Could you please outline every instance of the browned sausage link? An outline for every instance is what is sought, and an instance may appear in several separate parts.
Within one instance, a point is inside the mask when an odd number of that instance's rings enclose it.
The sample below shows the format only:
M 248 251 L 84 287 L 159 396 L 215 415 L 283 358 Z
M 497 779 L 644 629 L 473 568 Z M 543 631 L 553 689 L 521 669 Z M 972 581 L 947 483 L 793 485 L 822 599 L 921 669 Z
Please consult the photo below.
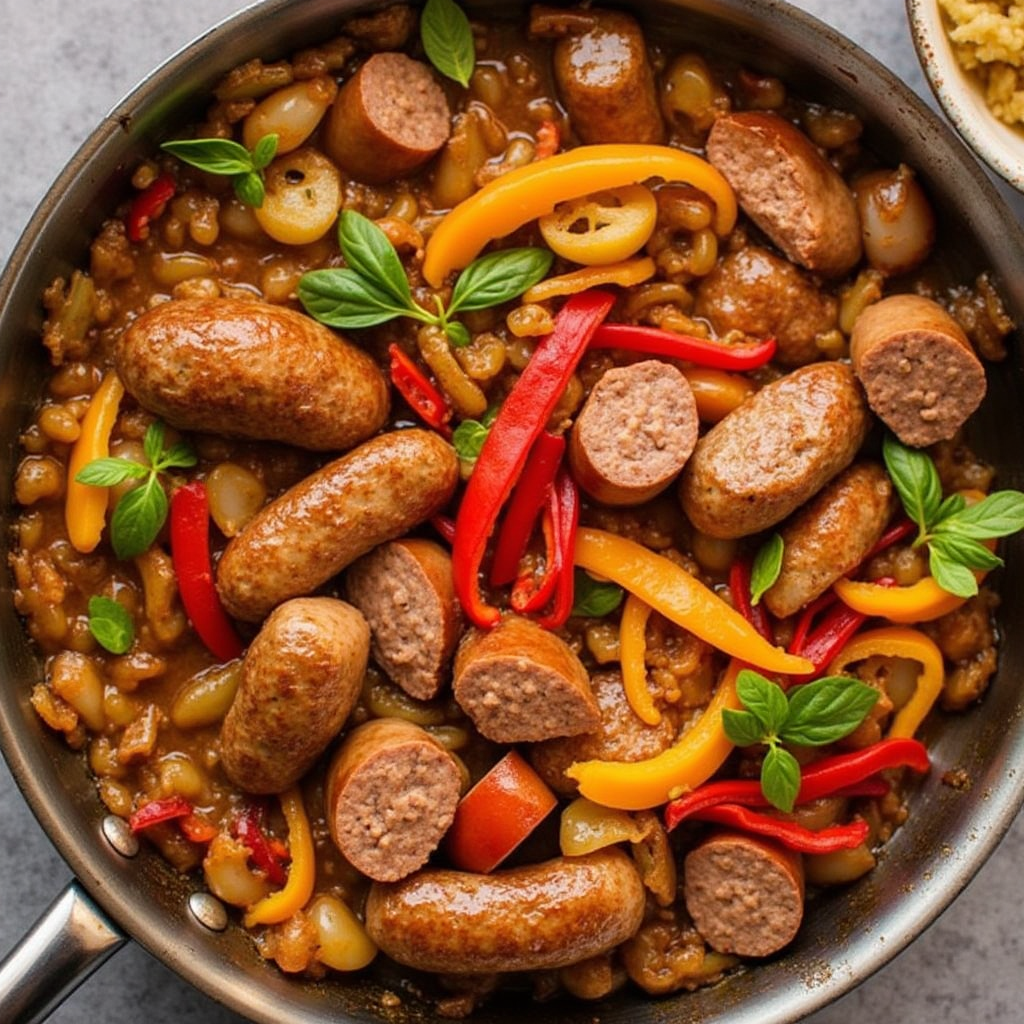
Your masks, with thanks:
M 395 885 L 372 885 L 366 907 L 366 927 L 372 939 L 390 958 L 415 969 L 448 973 L 483 973 L 547 969 L 567 966 L 611 949 L 632 936 L 640 926 L 644 908 L 643 886 L 631 859 L 615 848 L 576 857 L 559 857 L 546 862 L 485 875 L 447 870 L 425 870 Z
M 310 593 L 379 543 L 401 536 L 439 511 L 449 501 L 458 480 L 458 462 L 454 450 L 436 434 L 417 428 L 377 436 L 301 481 L 259 512 L 227 546 L 217 568 L 217 589 L 229 613 L 245 621 L 260 621 L 272 608 L 288 598 Z
M 569 459 L 575 480 L 592 498 L 609 505 L 637 505 L 648 501 L 665 489 L 680 472 L 697 441 L 698 421 L 695 398 L 685 377 L 674 366 L 653 359 L 606 371 L 594 387 L 575 422 L 570 436 Z
M 659 143 L 664 140 L 665 131 L 642 31 L 632 16 L 620 12 L 607 10 L 566 11 L 535 4 L 531 9 L 530 32 L 533 37 L 557 38 L 553 56 L 557 89 L 570 117 L 573 130 L 583 143 L 609 143 L 614 142 Z
M 816 338 L 836 328 L 838 321 L 838 303 L 835 297 L 823 291 L 796 266 L 767 249 L 757 246 L 749 246 L 724 256 L 698 285 L 694 314 L 709 320 L 719 335 L 735 330 L 757 337 L 774 337 L 777 342 L 776 360 L 784 366 L 795 367 L 816 361 L 822 356 Z
M 428 160 L 445 144 L 450 130 L 450 112 L 443 92 L 427 66 L 400 53 L 379 53 L 370 57 L 342 87 L 327 117 L 323 140 L 327 154 L 348 174 L 360 181 L 373 184 L 391 181 L 409 174 Z
M 346 593 L 349 600 L 362 611 L 370 626 L 374 659 L 395 683 L 413 697 L 425 700 L 435 697 L 443 683 L 461 631 L 461 610 L 454 592 L 450 554 L 440 545 L 428 540 L 406 538 L 381 545 L 352 564 L 346 572 Z
M 364 723 L 347 735 L 327 771 L 326 818 L 333 842 L 353 866 L 363 874 L 378 881 L 395 882 L 422 867 L 451 824 L 460 795 L 461 773 L 452 756 L 427 732 L 411 722 L 395 718 L 380 718 Z
M 116 367 L 128 391 L 147 409 L 179 428 L 257 439 L 279 441 L 314 450 L 344 450 L 366 439 L 382 427 L 390 410 L 386 378 L 369 355 L 309 317 L 288 308 L 241 299 L 221 298 L 206 300 L 177 300 L 159 304 L 136 319 L 119 337 L 115 351 Z
M 507 615 L 490 631 L 471 630 L 464 638 L 455 656 L 453 688 L 456 700 L 484 736 L 498 743 L 532 742 L 589 731 L 599 726 L 599 713 L 586 670 L 571 648 L 561 638 L 526 619 Z
M 865 389 L 870 407 L 904 444 L 920 448 L 952 437 L 980 404 L 986 392 L 985 371 L 963 331 L 953 318 L 936 302 L 918 295 L 902 294 L 887 297 L 867 307 L 855 321 L 851 337 L 851 356 L 853 367 Z
M 864 398 L 850 367 L 834 361 L 804 366 L 764 387 L 707 432 L 697 445 L 681 476 L 680 497 L 685 512 L 697 529 L 713 537 L 728 539 L 751 535 L 779 523 L 851 463 L 867 433 L 870 419 Z
M 369 654 L 369 629 L 361 614 L 352 606 L 330 598 L 297 598 L 278 607 L 269 617 L 245 654 L 241 684 L 221 729 L 221 762 L 229 779 L 242 790 L 251 793 L 278 793 L 302 777 L 341 729 L 358 698 Z
M 859 463 L 850 467 L 831 482 L 781 530 L 784 548 L 781 570 L 776 582 L 764 593 L 765 604 L 775 616 L 784 617 L 791 615 L 821 594 L 834 582 L 857 566 L 866 556 L 881 535 L 894 510 L 892 484 L 884 469 L 875 463 Z
M 748 111 L 718 117 L 707 140 L 707 158 L 730 182 L 744 211 L 790 259 L 827 276 L 837 276 L 851 269 L 861 256 L 861 232 L 855 200 L 841 177 L 800 130 L 777 114 Z
M 684 864 L 684 890 L 686 907 L 698 930 L 711 947 L 718 952 L 760 957 L 769 955 L 783 948 L 794 938 L 802 920 L 804 903 L 804 882 L 801 856 L 773 843 L 742 834 L 723 832 L 710 836 L 687 854 Z

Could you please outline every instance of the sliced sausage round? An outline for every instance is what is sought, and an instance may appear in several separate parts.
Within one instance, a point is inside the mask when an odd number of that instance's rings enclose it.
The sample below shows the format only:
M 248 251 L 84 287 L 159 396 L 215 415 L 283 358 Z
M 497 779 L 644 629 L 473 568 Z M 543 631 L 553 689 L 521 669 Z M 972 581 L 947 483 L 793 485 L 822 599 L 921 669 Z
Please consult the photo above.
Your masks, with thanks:
M 414 698 L 426 700 L 436 696 L 443 683 L 461 631 L 461 610 L 454 591 L 451 556 L 441 545 L 429 540 L 405 538 L 381 545 L 352 564 L 346 572 L 346 596 L 363 613 L 370 625 L 373 657 L 390 679 Z
M 394 885 L 372 885 L 366 906 L 366 926 L 371 938 L 391 959 L 419 970 L 458 974 L 540 970 L 566 966 L 610 950 L 636 933 L 643 918 L 645 895 L 639 875 L 628 855 L 611 848 L 577 857 L 560 857 L 538 864 L 488 874 L 426 869 Z
M 230 781 L 247 793 L 280 793 L 302 777 L 337 735 L 359 697 L 369 654 L 369 628 L 359 611 L 342 601 L 325 598 L 298 598 L 281 605 L 268 618 L 245 654 L 240 687 L 224 720 L 220 733 L 221 763 Z
M 446 143 L 450 130 L 450 113 L 445 96 L 428 66 L 401 53 L 387 52 L 372 55 L 342 87 L 326 118 L 323 141 L 327 154 L 347 173 L 359 181 L 372 184 L 384 183 L 410 174 L 434 155 Z
M 142 406 L 178 428 L 263 440 L 279 441 L 314 450 L 346 450 L 381 429 L 390 410 L 387 380 L 369 355 L 311 318 L 285 307 L 241 299 L 168 300 L 143 313 L 120 335 L 115 348 L 115 365 L 126 388 Z
M 228 544 L 217 567 L 217 589 L 229 614 L 244 621 L 259 621 L 273 608 L 288 598 L 310 593 L 376 545 L 401 536 L 445 507 L 458 481 L 458 460 L 453 448 L 432 431 L 408 429 L 377 436 L 299 482 L 258 513 Z
M 534 37 L 557 38 L 552 61 L 557 89 L 569 115 L 573 131 L 583 143 L 659 143 L 664 140 L 665 128 L 659 109 L 654 78 L 641 29 L 633 17 L 618 11 L 593 9 L 568 11 L 535 4 L 531 9 L 530 32 Z
M 710 836 L 689 852 L 684 860 L 684 896 L 687 909 L 701 935 L 713 949 L 721 953 L 758 957 L 768 956 L 786 946 L 795 936 L 802 921 L 804 905 L 804 876 L 801 856 L 774 843 L 744 834 L 721 832 Z
M 697 439 L 698 419 L 695 399 L 686 378 L 675 366 L 656 360 L 648 360 L 608 370 L 593 387 L 571 430 L 568 454 L 573 475 L 580 487 L 600 503 L 618 506 L 639 505 L 653 498 L 675 479 L 692 452 Z
M 451 825 L 460 794 L 462 775 L 453 758 L 436 739 L 416 724 L 395 717 L 370 720 L 354 729 L 345 738 L 328 768 L 325 800 L 327 824 L 335 845 L 354 867 L 369 878 L 387 882 L 398 881 L 423 866 Z
M 464 637 L 455 655 L 453 687 L 455 698 L 483 736 L 500 743 L 534 742 L 596 729 L 600 720 L 599 710 L 590 686 L 588 674 L 578 657 L 561 638 L 525 618 L 506 616 L 491 631 L 472 630 Z
M 777 343 L 776 361 L 787 367 L 801 366 L 822 358 L 817 339 L 838 326 L 838 303 L 835 297 L 821 290 L 798 267 L 767 249 L 757 246 L 749 246 L 725 255 L 698 284 L 693 313 L 710 321 L 719 336 L 735 330 L 760 338 L 774 337 Z
M 826 276 L 838 276 L 853 268 L 860 258 L 862 245 L 860 225 L 855 199 L 843 179 L 805 134 L 784 118 L 769 112 L 747 111 L 724 115 L 716 120 L 707 140 L 707 157 L 732 186 L 742 209 L 789 259 Z
M 669 748 L 675 741 L 680 723 L 679 713 L 670 706 L 663 708 L 660 724 L 653 726 L 644 723 L 631 708 L 624 692 L 621 674 L 618 670 L 596 672 L 591 679 L 592 691 L 599 707 L 600 721 L 596 729 L 575 736 L 552 739 L 532 745 L 529 751 L 530 760 L 537 772 L 551 788 L 562 795 L 571 796 L 577 792 L 576 783 L 565 776 L 565 769 L 575 762 L 594 759 L 610 761 L 633 762 L 652 758 Z
M 802 367 L 767 385 L 714 426 L 700 439 L 681 476 L 680 495 L 683 509 L 695 527 L 714 538 L 731 539 L 753 534 L 779 523 L 851 463 L 866 435 L 871 421 L 863 395 L 850 367 L 839 362 L 824 362 Z
M 894 510 L 893 489 L 889 476 L 879 464 L 855 463 L 833 480 L 781 529 L 784 549 L 780 573 L 775 582 L 763 595 L 764 603 L 775 616 L 784 617 L 791 615 L 823 593 L 837 580 L 861 563 L 882 534 Z
M 903 443 L 918 448 L 951 438 L 978 407 L 986 392 L 985 371 L 959 324 L 936 302 L 916 294 L 891 295 L 867 307 L 856 320 L 851 335 L 851 360 L 873 410 Z

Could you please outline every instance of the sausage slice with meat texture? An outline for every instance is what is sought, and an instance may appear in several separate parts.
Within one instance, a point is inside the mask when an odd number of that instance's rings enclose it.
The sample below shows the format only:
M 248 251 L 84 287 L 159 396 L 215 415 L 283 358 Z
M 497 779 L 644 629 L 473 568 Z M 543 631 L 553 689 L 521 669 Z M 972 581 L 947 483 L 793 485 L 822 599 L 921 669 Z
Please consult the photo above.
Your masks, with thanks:
M 337 848 L 357 870 L 376 881 L 391 882 L 401 879 L 423 866 L 452 823 L 460 795 L 462 775 L 453 758 L 436 739 L 419 726 L 400 718 L 379 718 L 360 725 L 346 736 L 327 771 L 326 814 L 329 831 Z
M 369 355 L 308 316 L 284 307 L 241 298 L 166 301 L 143 313 L 122 332 L 115 345 L 115 366 L 127 390 L 143 407 L 177 428 L 261 440 L 278 441 L 317 451 L 343 451 L 366 439 L 383 427 L 390 410 L 387 379 Z
M 411 174 L 439 151 L 450 133 L 450 113 L 445 96 L 428 66 L 401 53 L 387 52 L 372 55 L 341 88 L 327 116 L 322 140 L 327 154 L 351 177 L 368 184 L 385 183 Z
M 228 613 L 244 621 L 260 622 L 275 606 L 290 598 L 311 593 L 373 547 L 401 536 L 440 511 L 450 499 L 458 480 L 458 460 L 453 448 L 435 433 L 419 429 L 405 429 L 375 437 L 296 484 L 264 508 L 229 542 L 217 566 L 217 590 Z
M 499 743 L 533 742 L 580 733 L 599 727 L 600 711 L 591 689 L 587 671 L 571 648 L 559 637 L 527 619 L 507 615 L 489 631 L 471 630 L 463 639 L 455 655 L 453 689 L 456 700 L 483 736 Z
M 229 779 L 244 792 L 264 794 L 280 793 L 303 776 L 336 736 L 359 698 L 369 654 L 370 629 L 358 610 L 339 600 L 324 598 L 298 598 L 281 605 L 268 618 L 245 654 L 240 687 L 224 720 L 220 734 L 221 762 Z
M 870 417 L 864 397 L 849 365 L 824 361 L 800 368 L 767 385 L 716 424 L 699 441 L 681 476 L 680 497 L 683 508 L 694 527 L 714 538 L 733 539 L 757 533 L 782 521 L 852 462 L 869 429 Z
M 788 258 L 827 277 L 839 276 L 852 269 L 861 257 L 862 237 L 856 203 L 844 180 L 802 131 L 775 113 L 747 111 L 724 115 L 716 120 L 707 140 L 707 157 L 735 190 L 740 207 Z
M 663 491 L 675 479 L 692 452 L 698 435 L 697 407 L 692 391 L 684 375 L 670 364 L 655 360 L 647 360 L 606 371 L 591 391 L 571 430 L 568 454 L 573 476 L 580 487 L 596 500 L 606 505 L 629 506 L 642 504 Z
M 361 610 L 370 625 L 373 657 L 391 680 L 414 698 L 428 700 L 436 696 L 443 683 L 461 631 L 461 610 L 454 591 L 451 556 L 443 547 L 430 540 L 406 538 L 381 545 L 352 564 L 346 572 L 346 594 L 351 603 Z
M 486 874 L 427 868 L 394 885 L 372 885 L 366 905 L 366 930 L 380 949 L 397 962 L 422 971 L 464 974 L 540 970 L 568 966 L 612 949 L 636 934 L 643 918 L 645 898 L 642 882 L 632 860 L 619 849 L 610 848 L 576 857 L 558 857 L 542 863 Z
M 776 361 L 788 368 L 805 365 L 822 358 L 817 339 L 838 326 L 838 303 L 835 297 L 821 290 L 798 267 L 767 249 L 757 246 L 749 246 L 725 255 L 698 284 L 694 312 L 696 316 L 708 319 L 719 337 L 735 330 L 761 338 L 774 337 L 777 343 Z
M 780 573 L 774 584 L 764 592 L 763 599 L 770 612 L 779 618 L 792 615 L 824 592 L 837 580 L 851 571 L 864 560 L 882 534 L 894 511 L 893 488 L 887 473 L 879 464 L 855 463 L 832 481 L 780 530 L 784 546 Z
M 985 370 L 960 326 L 938 303 L 916 294 L 891 295 L 867 307 L 856 320 L 851 334 L 851 362 L 866 392 L 870 407 L 903 443 L 916 448 L 950 439 L 979 406 L 986 392 Z
M 662 143 L 665 136 L 665 126 L 660 113 L 653 73 L 640 26 L 629 14 L 610 10 L 564 10 L 535 4 L 531 9 L 529 32 L 533 38 L 557 39 L 552 57 L 557 91 L 570 117 L 572 129 L 583 143 Z
M 802 921 L 804 906 L 804 875 L 801 855 L 776 844 L 744 834 L 721 832 L 708 837 L 688 853 L 684 862 L 684 896 L 687 910 L 701 935 L 714 950 L 721 953 L 755 957 L 768 956 L 785 947 L 795 936 Z

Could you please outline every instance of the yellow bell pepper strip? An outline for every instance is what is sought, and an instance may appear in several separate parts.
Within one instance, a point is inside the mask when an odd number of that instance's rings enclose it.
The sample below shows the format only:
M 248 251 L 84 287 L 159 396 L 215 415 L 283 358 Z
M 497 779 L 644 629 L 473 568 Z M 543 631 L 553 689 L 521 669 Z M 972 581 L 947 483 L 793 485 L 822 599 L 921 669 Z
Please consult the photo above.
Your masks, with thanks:
M 799 675 L 812 671 L 814 665 L 805 658 L 787 653 L 769 642 L 734 609 L 677 564 L 629 539 L 592 528 L 580 528 L 576 539 L 575 564 L 595 575 L 612 580 L 672 621 L 718 649 L 764 671 Z
M 742 403 L 757 390 L 753 382 L 746 377 L 718 369 L 702 367 L 686 367 L 682 371 L 690 386 L 695 398 L 698 416 L 701 421 L 707 423 L 717 423 Z
M 627 700 L 634 713 L 646 724 L 656 726 L 661 722 L 661 713 L 655 705 L 647 685 L 647 677 L 645 660 L 646 644 L 646 627 L 651 611 L 650 607 L 633 594 L 628 594 L 625 600 L 620 622 L 620 661 L 623 686 Z
M 659 806 L 672 798 L 701 785 L 719 769 L 734 748 L 721 725 L 722 710 L 739 710 L 742 706 L 736 691 L 736 678 L 744 662 L 734 658 L 723 675 L 712 699 L 699 718 L 672 747 L 650 759 L 634 762 L 620 762 L 593 760 L 573 763 L 564 773 L 576 781 L 581 795 L 601 805 L 622 810 L 640 810 Z
M 94 460 L 109 457 L 109 440 L 124 392 L 124 387 L 115 371 L 111 370 L 105 376 L 92 398 L 81 423 L 81 431 L 69 457 L 65 513 L 66 528 L 73 547 L 82 554 L 92 552 L 98 544 L 104 527 L 108 500 L 108 488 L 79 483 L 75 478 L 84 467 Z
M 944 682 L 944 663 L 941 651 L 929 637 L 917 630 L 899 626 L 889 626 L 863 632 L 846 645 L 828 667 L 828 675 L 844 674 L 848 666 L 873 656 L 897 657 L 917 661 L 922 667 L 913 696 L 895 715 L 887 733 L 888 738 L 911 738 L 938 698 Z
M 932 576 L 928 576 L 909 586 L 887 586 L 882 584 L 841 578 L 833 586 L 834 592 L 848 607 L 867 616 L 883 618 L 895 623 L 908 624 L 933 620 L 955 610 L 964 604 L 966 599 L 950 593 L 941 588 Z
M 504 238 L 523 225 L 553 211 L 558 202 L 654 178 L 690 184 L 707 194 L 715 204 L 714 230 L 722 237 L 732 229 L 738 212 L 734 193 L 722 175 L 711 165 L 696 155 L 666 146 L 639 144 L 601 144 L 580 146 L 515 169 L 495 179 L 452 209 L 441 221 L 426 244 L 422 274 L 433 288 L 439 288 L 450 271 L 466 267 L 493 239 Z
M 607 265 L 585 267 L 544 280 L 533 286 L 523 294 L 522 299 L 525 303 L 537 303 L 556 297 L 574 294 L 592 287 L 615 285 L 627 287 L 642 283 L 654 275 L 656 268 L 653 258 L 645 256 L 628 259 Z
M 306 905 L 313 893 L 315 874 L 315 852 L 313 838 L 300 791 L 296 785 L 281 793 L 279 799 L 289 832 L 289 848 L 291 860 L 286 884 L 282 889 L 262 899 L 248 910 L 243 919 L 246 928 L 279 923 L 287 920 Z

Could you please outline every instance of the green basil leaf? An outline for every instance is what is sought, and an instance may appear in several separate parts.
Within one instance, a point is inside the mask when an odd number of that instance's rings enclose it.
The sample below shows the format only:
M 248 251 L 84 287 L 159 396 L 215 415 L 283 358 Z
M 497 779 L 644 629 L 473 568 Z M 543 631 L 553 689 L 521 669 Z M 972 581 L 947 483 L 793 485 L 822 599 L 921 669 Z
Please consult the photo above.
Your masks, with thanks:
M 907 514 L 919 527 L 923 534 L 933 522 L 942 501 L 941 483 L 933 461 L 925 452 L 903 446 L 891 435 L 887 434 L 883 441 L 883 456 L 887 469 Z
M 140 479 L 148 475 L 150 471 L 147 467 L 135 462 L 125 459 L 109 457 L 92 460 L 77 473 L 74 479 L 78 482 L 92 486 L 107 487 L 115 485 L 130 479 Z
M 420 19 L 420 31 L 422 44 L 429 60 L 439 72 L 466 87 L 474 69 L 476 58 L 472 29 L 465 14 L 453 0 L 427 0 Z
M 728 739 L 738 746 L 744 747 L 751 746 L 764 742 L 765 732 L 757 717 L 749 711 L 738 711 L 731 709 L 723 709 L 721 716 L 723 729 Z
M 128 492 L 118 502 L 110 522 L 111 541 L 118 559 L 129 559 L 141 554 L 149 548 L 155 540 L 166 519 L 168 507 L 167 497 L 155 475 L 151 475 L 143 485 Z
M 788 711 L 788 702 L 784 691 L 777 685 L 751 669 L 743 669 L 737 674 L 736 689 L 740 700 L 759 722 L 765 735 L 776 736 L 786 719 Z
M 162 454 L 156 468 L 160 470 L 172 468 L 188 468 L 196 465 L 198 461 L 197 455 L 190 445 L 185 442 L 179 442 Z
M 379 292 L 389 297 L 391 304 L 406 309 L 414 306 L 408 280 L 395 248 L 385 234 L 373 221 L 353 210 L 344 210 L 340 217 L 338 231 L 339 244 L 348 267 Z
M 571 612 L 571 616 L 598 618 L 604 617 L 618 608 L 624 597 L 624 590 L 615 583 L 597 581 L 583 570 L 578 569 L 574 570 L 574 604 Z
M 172 154 L 185 163 L 207 172 L 220 175 L 232 175 L 248 173 L 254 169 L 253 157 L 244 146 L 230 139 L 211 138 L 207 139 L 177 140 L 163 143 L 160 148 Z
M 991 494 L 976 504 L 969 506 L 965 503 L 962 508 L 948 515 L 935 525 L 935 532 L 952 532 L 978 540 L 1004 537 L 1024 529 L 1024 494 L 1014 490 L 1003 490 Z
M 237 197 L 243 203 L 257 209 L 262 207 L 265 197 L 265 185 L 261 172 L 251 171 L 233 177 L 233 186 Z
M 143 439 L 143 448 L 145 456 L 151 467 L 155 467 L 159 460 L 164 448 L 165 430 L 165 424 L 160 420 L 156 420 L 148 426 Z
M 974 596 L 978 591 L 977 581 L 972 571 L 958 561 L 952 558 L 942 549 L 941 545 L 937 548 L 931 543 L 929 549 L 929 566 L 931 574 L 942 589 L 954 595 L 966 598 Z
M 454 287 L 447 313 L 487 309 L 517 297 L 546 276 L 553 262 L 553 253 L 546 249 L 526 247 L 492 252 L 474 261 L 461 272 Z
M 445 323 L 444 328 L 447 338 L 452 345 L 459 348 L 468 346 L 472 340 L 471 336 L 465 325 L 458 321 L 449 321 Z
M 845 676 L 829 676 L 792 688 L 788 699 L 789 711 L 779 737 L 786 742 L 803 746 L 822 746 L 836 741 L 850 734 L 861 724 L 878 699 L 878 691 L 855 679 Z
M 489 432 L 488 427 L 476 420 L 468 419 L 461 422 L 455 429 L 452 436 L 452 443 L 460 460 L 471 462 L 477 459 Z
M 782 748 L 772 746 L 768 751 L 762 764 L 761 777 L 761 788 L 768 801 L 779 810 L 788 813 L 792 811 L 800 787 L 801 773 L 799 764 L 790 752 Z
M 980 542 L 972 538 L 954 534 L 938 533 L 929 538 L 929 548 L 932 553 L 938 548 L 943 556 L 972 570 L 989 570 L 1004 565 L 1003 560 Z
M 763 595 L 777 580 L 781 571 L 784 549 L 784 543 L 780 534 L 774 533 L 771 538 L 762 545 L 756 554 L 751 568 L 751 603 L 756 606 Z
M 941 503 L 936 511 L 933 529 L 939 529 L 943 525 L 943 521 L 957 514 L 966 507 L 966 502 L 964 497 L 960 494 L 955 493 L 947 496 Z
M 279 137 L 276 133 L 270 133 L 259 139 L 253 148 L 251 156 L 254 169 L 258 171 L 262 170 L 270 164 L 277 152 Z
M 300 301 L 307 312 L 320 322 L 337 328 L 359 328 L 377 325 L 405 315 L 411 315 L 409 310 L 397 305 L 390 296 L 352 269 L 330 268 L 306 272 L 300 279 L 297 290 Z
M 114 654 L 125 654 L 131 647 L 134 640 L 134 622 L 129 612 L 117 601 L 107 597 L 98 595 L 90 598 L 88 604 L 88 628 L 99 644 L 106 650 Z

